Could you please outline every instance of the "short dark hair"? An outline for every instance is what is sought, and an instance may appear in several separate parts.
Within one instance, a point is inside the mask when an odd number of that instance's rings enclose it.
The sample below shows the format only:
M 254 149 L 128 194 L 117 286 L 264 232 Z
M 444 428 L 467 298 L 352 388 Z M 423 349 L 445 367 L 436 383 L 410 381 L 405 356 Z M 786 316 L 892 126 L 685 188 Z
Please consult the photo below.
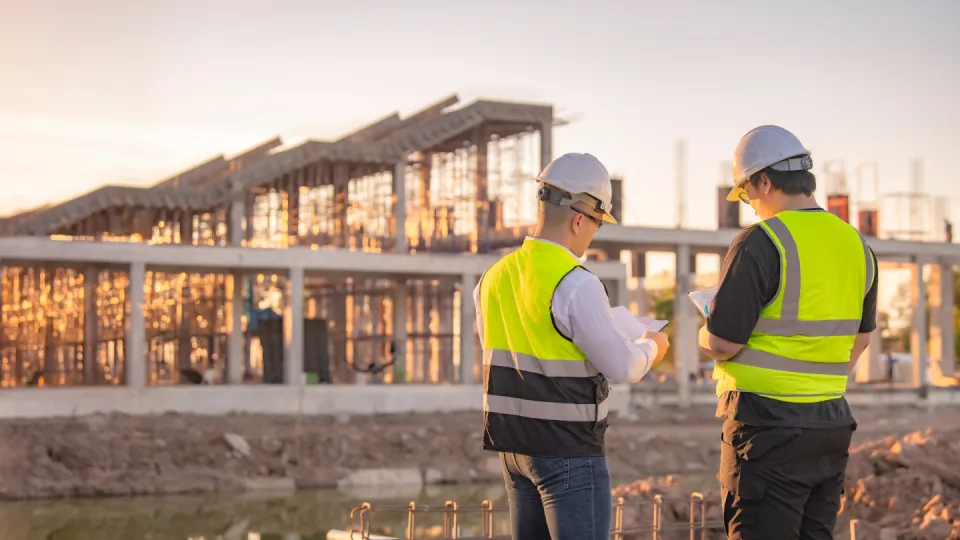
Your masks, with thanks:
M 768 167 L 754 174 L 749 178 L 754 187 L 758 186 L 761 180 L 761 176 L 765 174 L 769 179 L 774 188 L 778 189 L 788 195 L 797 195 L 802 194 L 808 196 L 812 195 L 816 188 L 816 176 L 810 171 L 781 171 Z

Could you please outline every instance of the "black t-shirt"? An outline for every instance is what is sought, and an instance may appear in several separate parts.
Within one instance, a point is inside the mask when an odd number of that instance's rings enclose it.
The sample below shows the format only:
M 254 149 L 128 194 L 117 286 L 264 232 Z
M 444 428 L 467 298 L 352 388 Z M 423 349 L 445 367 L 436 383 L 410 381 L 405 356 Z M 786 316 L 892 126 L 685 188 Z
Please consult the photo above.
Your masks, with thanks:
M 781 272 L 780 254 L 774 243 L 758 225 L 742 230 L 730 245 L 722 266 L 720 286 L 715 297 L 707 325 L 711 334 L 733 343 L 746 344 L 759 318 L 761 310 L 774 299 L 779 289 Z M 716 415 L 722 418 L 730 418 L 749 425 L 824 428 L 855 425 L 855 421 L 845 398 L 810 404 L 789 403 L 737 391 L 730 391 L 721 396 Z M 865 298 L 859 333 L 871 332 L 876 328 L 878 272 L 875 272 L 874 280 Z M 804 211 L 825 211 L 819 208 Z M 875 265 L 877 257 L 871 252 Z

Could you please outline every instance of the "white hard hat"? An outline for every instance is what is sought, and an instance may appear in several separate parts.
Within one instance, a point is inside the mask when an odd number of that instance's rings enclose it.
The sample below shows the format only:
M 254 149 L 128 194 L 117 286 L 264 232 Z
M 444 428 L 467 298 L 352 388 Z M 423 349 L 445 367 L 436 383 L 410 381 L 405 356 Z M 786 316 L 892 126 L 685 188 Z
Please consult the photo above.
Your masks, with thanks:
M 612 185 L 610 175 L 602 163 L 593 155 L 586 153 L 567 153 L 551 161 L 536 178 L 539 181 L 554 186 L 571 194 L 574 199 L 566 199 L 562 202 L 553 201 L 557 204 L 570 204 L 579 200 L 601 213 L 604 222 L 617 223 L 611 214 L 612 208 Z
M 771 125 L 765 125 L 753 129 L 743 136 L 735 149 L 732 166 L 734 186 L 727 197 L 727 201 L 737 201 L 744 191 L 743 186 L 752 175 L 768 167 L 781 171 L 796 171 L 812 169 L 813 165 L 810 153 L 795 135 L 782 127 Z

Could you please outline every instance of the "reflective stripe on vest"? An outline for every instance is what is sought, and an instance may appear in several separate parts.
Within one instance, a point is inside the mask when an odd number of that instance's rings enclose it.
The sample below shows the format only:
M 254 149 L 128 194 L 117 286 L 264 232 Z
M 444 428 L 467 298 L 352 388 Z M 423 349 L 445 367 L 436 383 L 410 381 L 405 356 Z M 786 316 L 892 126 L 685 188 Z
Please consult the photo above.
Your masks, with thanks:
M 599 373 L 592 365 L 584 361 L 572 360 L 559 360 L 539 359 L 533 356 L 525 354 L 496 349 L 485 349 L 484 354 L 483 364 L 516 369 L 532 373 L 536 373 L 548 377 L 565 377 L 586 378 L 595 376 Z
M 518 416 L 535 419 L 576 422 L 592 422 L 602 420 L 608 416 L 608 408 L 606 400 L 598 405 L 588 404 L 555 403 L 492 395 L 484 395 L 484 411 Z
M 718 382 L 717 393 L 735 389 L 786 401 L 813 402 L 842 396 L 848 379 L 849 352 L 859 330 L 863 299 L 872 284 L 876 271 L 868 244 L 854 229 L 831 214 L 823 212 L 787 212 L 765 221 L 760 226 L 769 235 L 781 254 L 781 287 L 773 302 L 765 307 L 746 346 L 732 359 L 716 364 L 714 377 Z M 860 272 L 864 280 L 862 290 L 858 288 L 856 299 L 844 296 L 836 300 L 838 308 L 828 304 L 816 306 L 815 312 L 826 312 L 827 317 L 800 319 L 803 286 L 801 266 L 801 252 L 807 265 L 817 264 L 835 275 L 824 275 L 825 280 L 835 279 L 850 284 L 859 280 L 859 276 L 849 271 Z M 803 230 L 807 237 L 802 250 L 782 217 L 794 223 L 793 227 L 813 227 L 812 231 L 823 232 L 820 238 L 830 238 L 834 244 L 830 249 L 820 249 L 818 242 L 811 240 L 811 229 Z M 819 281 L 807 286 L 814 289 L 816 299 L 830 298 L 830 287 Z M 857 257 L 849 252 L 855 241 L 856 234 Z M 856 310 L 849 309 L 855 299 L 858 303 Z M 831 315 L 849 315 L 834 319 Z M 832 256 L 842 258 L 834 263 Z M 847 289 L 836 295 L 848 294 Z M 865 268 L 858 265 L 865 260 Z

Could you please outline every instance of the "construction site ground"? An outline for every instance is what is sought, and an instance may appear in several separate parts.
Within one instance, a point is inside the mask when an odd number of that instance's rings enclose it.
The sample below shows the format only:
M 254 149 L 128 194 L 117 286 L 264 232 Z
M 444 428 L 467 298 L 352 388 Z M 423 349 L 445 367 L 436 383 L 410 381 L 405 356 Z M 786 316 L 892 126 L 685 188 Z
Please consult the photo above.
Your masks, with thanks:
M 429 415 L 288 417 L 245 415 L 221 417 L 170 415 L 157 417 L 95 416 L 67 419 L 0 421 L 0 499 L 22 499 L 220 492 L 246 490 L 257 484 L 309 488 L 337 487 L 382 492 L 368 484 L 410 481 L 410 473 L 429 484 L 499 483 L 501 477 L 497 456 L 480 449 L 481 416 L 478 412 Z M 852 453 L 845 499 L 845 517 L 858 517 L 887 530 L 886 538 L 914 538 L 910 536 L 890 536 L 890 527 L 901 526 L 944 533 L 960 525 L 960 409 L 866 408 L 855 411 L 859 425 L 853 447 L 867 446 Z M 712 503 L 717 500 L 714 473 L 719 453 L 719 422 L 709 410 L 681 411 L 662 409 L 637 411 L 636 418 L 613 418 L 607 436 L 608 459 L 617 494 L 632 497 L 652 497 L 653 493 L 679 494 L 703 489 Z M 685 510 L 676 510 L 674 518 L 683 519 Z M 677 479 L 648 478 L 674 474 Z

